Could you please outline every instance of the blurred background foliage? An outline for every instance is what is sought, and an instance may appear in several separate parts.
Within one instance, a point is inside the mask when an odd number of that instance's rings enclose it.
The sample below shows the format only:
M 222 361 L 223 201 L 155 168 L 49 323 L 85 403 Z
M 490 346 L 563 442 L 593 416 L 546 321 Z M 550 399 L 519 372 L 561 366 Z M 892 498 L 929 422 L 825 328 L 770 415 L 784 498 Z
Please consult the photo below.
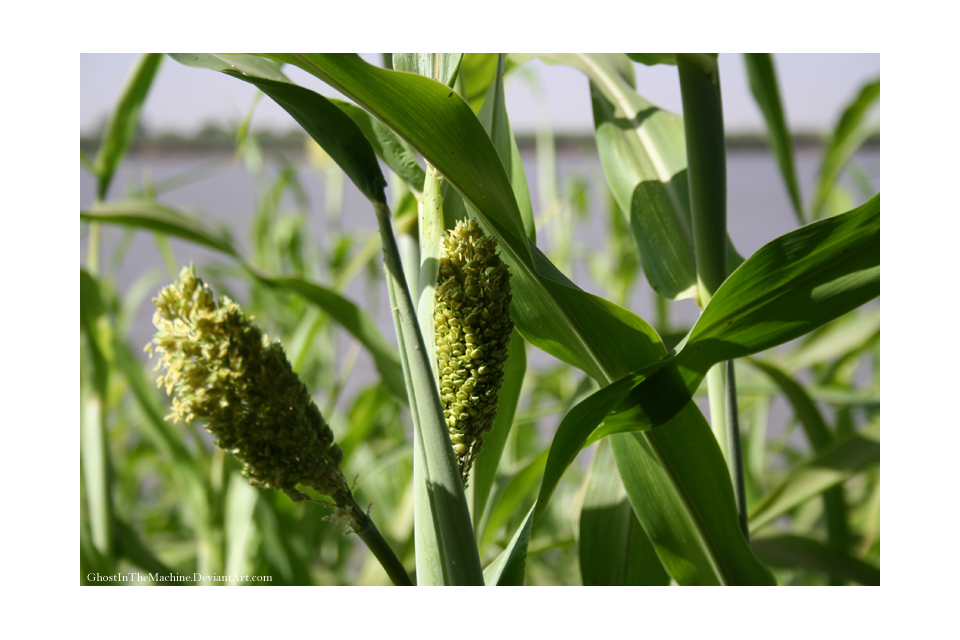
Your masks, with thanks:
M 363 546 L 317 504 L 293 503 L 282 493 L 252 488 L 239 473 L 240 464 L 217 448 L 201 425 L 167 422 L 168 401 L 145 357 L 140 322 L 145 301 L 179 273 L 182 240 L 171 241 L 163 225 L 128 227 L 107 247 L 102 223 L 82 220 L 80 244 L 88 249 L 81 270 L 81 523 L 81 583 L 91 574 L 151 573 L 192 578 L 194 574 L 270 576 L 272 585 L 389 584 L 385 572 Z M 379 238 L 373 225 L 348 224 L 343 172 L 310 140 L 299 149 L 262 143 L 263 135 L 249 131 L 255 105 L 230 135 L 232 154 L 209 165 L 155 183 L 148 168 L 122 188 L 122 201 L 163 208 L 167 193 L 240 165 L 254 187 L 249 229 L 219 227 L 201 213 L 166 205 L 170 226 L 198 230 L 193 243 L 214 251 L 195 251 L 198 273 L 219 292 L 236 299 L 272 338 L 280 338 L 294 367 L 334 431 L 345 454 L 343 466 L 360 504 L 369 504 L 383 534 L 410 572 L 414 567 L 411 421 L 405 398 L 385 379 L 356 373 L 357 367 L 371 368 L 364 344 L 309 296 L 276 280 L 282 276 L 315 283 L 351 300 L 375 320 L 387 317 Z M 737 363 L 747 489 L 755 554 L 774 569 L 780 584 L 879 584 L 880 452 L 838 466 L 837 477 L 824 478 L 815 463 L 818 457 L 843 456 L 843 446 L 868 428 L 879 428 L 880 309 L 877 301 L 781 348 Z M 578 173 L 558 179 L 556 145 L 548 124 L 537 133 L 535 148 L 538 232 L 549 258 L 564 274 L 583 267 L 607 299 L 629 309 L 643 272 L 628 222 L 600 176 Z M 553 430 L 567 410 L 598 387 L 580 371 L 548 357 L 527 368 L 518 408 L 486 512 L 474 518 L 484 566 L 504 548 L 536 496 Z M 600 508 L 620 519 L 606 523 L 645 539 L 621 489 L 593 470 L 613 461 L 604 443 L 591 447 L 567 473 L 529 543 L 526 584 L 622 584 L 641 577 L 606 575 L 582 555 L 578 542 L 596 533 L 581 523 L 580 513 Z M 862 116 L 879 98 L 879 82 L 858 92 L 822 148 L 817 181 L 809 208 L 795 198 L 799 222 L 844 212 L 874 195 L 872 179 L 856 162 L 854 152 L 877 131 Z M 81 151 L 81 165 L 96 181 L 96 200 L 103 203 L 137 133 L 139 111 L 163 57 L 149 54 L 139 61 L 96 150 Z M 467 55 L 464 97 L 478 111 L 495 72 L 496 56 Z M 690 330 L 673 311 L 677 302 L 653 296 L 651 322 L 670 347 Z M 397 229 L 416 243 L 416 200 L 399 179 L 391 182 Z M 133 234 L 150 234 L 165 264 L 129 273 Z M 586 221 L 605 230 L 600 246 L 577 241 L 577 225 Z M 322 181 L 324 202 L 312 201 L 304 184 Z M 510 62 L 507 69 L 522 81 L 535 82 L 523 67 Z M 662 572 L 641 579 L 665 585 L 670 579 Z M 392 346 L 392 331 L 380 329 Z

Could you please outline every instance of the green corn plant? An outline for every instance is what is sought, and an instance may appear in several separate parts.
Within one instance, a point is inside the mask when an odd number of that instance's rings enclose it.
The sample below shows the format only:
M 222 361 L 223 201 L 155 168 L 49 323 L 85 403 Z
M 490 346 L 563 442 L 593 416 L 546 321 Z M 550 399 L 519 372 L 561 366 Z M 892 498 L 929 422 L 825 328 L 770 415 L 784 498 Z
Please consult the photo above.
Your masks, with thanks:
M 245 466 L 211 448 L 195 431 L 175 431 L 120 335 L 101 331 L 119 308 L 106 275 L 81 270 L 81 313 L 86 367 L 80 383 L 100 397 L 82 421 L 90 442 L 83 450 L 81 565 L 85 574 L 121 566 L 215 573 L 242 566 L 275 576 L 284 583 L 404 582 L 412 568 L 418 585 L 618 584 L 879 584 L 879 308 L 879 194 L 862 192 L 861 205 L 828 217 L 847 189 L 838 182 L 854 151 L 872 132 L 865 114 L 879 97 L 879 85 L 865 87 L 845 112 L 826 149 L 811 210 L 803 210 L 784 107 L 771 57 L 753 53 L 744 59 L 791 205 L 802 226 L 743 258 L 728 238 L 722 97 L 717 56 L 712 54 L 387 54 L 383 69 L 350 54 L 170 55 L 176 62 L 251 84 L 287 111 L 369 202 L 380 236 L 357 239 L 344 231 L 329 257 L 276 214 L 283 192 L 295 193 L 302 178 L 290 163 L 273 184 L 252 159 L 246 165 L 265 189 L 249 258 L 224 232 L 155 198 L 100 199 L 80 215 L 93 228 L 145 229 L 211 249 L 228 262 L 204 267 L 229 292 L 231 277 L 249 284 L 253 313 L 288 345 L 289 361 L 230 301 L 217 301 L 190 271 L 172 291 L 192 291 L 213 341 L 192 343 L 170 314 L 184 299 L 163 296 L 159 340 L 172 390 L 183 389 L 173 413 L 196 416 Z M 573 233 L 556 256 L 539 248 L 525 171 L 505 106 L 504 78 L 532 58 L 577 68 L 589 81 L 597 149 L 612 198 L 608 232 L 616 237 L 616 268 L 594 263 L 595 273 L 610 273 L 603 297 L 584 292 L 564 272 L 577 249 Z M 362 307 L 345 297 L 343 286 L 380 252 L 398 348 L 391 347 L 372 320 L 377 298 Z M 162 468 L 166 497 L 190 495 L 177 522 L 162 525 L 129 508 L 136 477 Z M 685 117 L 661 110 L 640 96 L 632 63 L 675 65 Z M 380 381 L 343 399 L 343 367 L 330 354 L 339 335 L 370 356 Z M 371 549 L 358 575 L 346 561 L 351 545 L 322 519 L 330 512 L 301 499 L 312 491 L 331 497 L 335 510 Z M 227 334 L 243 336 L 236 347 L 275 374 L 221 390 L 213 381 L 232 377 Z M 652 325 L 625 307 L 641 272 L 657 296 L 658 317 Z M 769 435 L 772 399 L 784 396 L 804 439 Z M 289 80 L 282 65 L 296 66 L 336 89 L 352 103 L 330 100 Z M 669 322 L 671 305 L 687 297 L 697 302 L 702 313 L 691 328 Z M 216 406 L 256 389 L 255 417 L 239 419 Z M 121 446 L 124 428 L 148 433 L 140 468 Z M 383 529 L 374 542 L 364 536 L 367 500 Z M 549 369 L 528 368 L 527 354 L 537 348 L 555 359 Z M 257 159 L 256 135 L 238 135 L 241 153 Z M 171 534 L 194 550 L 180 556 L 161 544 Z M 589 469 L 573 463 L 593 443 L 599 443 Z M 280 490 L 254 492 L 240 474 Z M 539 159 L 549 168 L 555 148 L 543 143 Z M 708 396 L 709 423 L 695 401 Z M 349 486 L 340 467 L 359 471 Z M 326 398 L 322 419 L 312 392 Z M 116 399 L 132 393 L 136 411 Z

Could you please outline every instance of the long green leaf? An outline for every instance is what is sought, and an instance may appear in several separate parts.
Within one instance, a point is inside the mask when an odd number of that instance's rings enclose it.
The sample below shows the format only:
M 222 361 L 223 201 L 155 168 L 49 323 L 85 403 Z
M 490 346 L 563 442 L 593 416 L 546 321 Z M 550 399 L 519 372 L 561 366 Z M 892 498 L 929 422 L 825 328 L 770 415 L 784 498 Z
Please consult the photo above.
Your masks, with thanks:
M 484 581 L 487 586 L 522 586 L 524 582 L 526 560 L 528 547 L 533 524 L 533 509 L 531 508 L 521 525 L 502 553 L 484 570 Z
M 805 334 L 878 296 L 880 292 L 880 198 L 878 193 L 873 199 L 848 213 L 809 225 L 776 239 L 759 250 L 724 282 L 694 327 L 681 357 L 685 363 L 700 365 L 738 358 L 767 349 Z
M 108 126 L 104 139 L 95 160 L 95 171 L 98 180 L 97 191 L 100 201 L 105 198 L 116 169 L 127 150 L 135 134 L 141 108 L 163 58 L 162 54 L 144 54 L 138 61 L 129 78 Z
M 765 119 L 770 145 L 776 159 L 795 213 L 800 224 L 805 223 L 795 166 L 792 136 L 788 128 L 780 95 L 776 72 L 771 53 L 744 53 L 744 59 L 751 91 Z
M 750 513 L 751 532 L 758 530 L 807 500 L 844 481 L 857 473 L 880 463 L 880 424 L 879 419 L 863 430 L 839 440 L 809 461 L 794 469 L 785 480 L 767 495 Z
M 518 62 L 537 57 L 548 64 L 560 64 L 570 66 L 584 73 L 590 80 L 598 149 L 611 190 L 630 223 L 650 284 L 659 295 L 676 299 L 696 296 L 697 285 L 686 171 L 687 167 L 683 121 L 679 116 L 657 108 L 636 93 L 633 67 L 625 54 L 511 54 Z M 734 270 L 743 261 L 728 238 L 728 270 Z
M 422 190 L 425 177 L 425 172 L 418 162 L 409 145 L 378 120 L 362 109 L 352 104 L 337 100 L 330 101 L 350 116 L 363 132 L 379 157 L 417 194 Z
M 880 100 L 880 79 L 864 85 L 842 114 L 824 151 L 818 177 L 817 188 L 812 207 L 812 215 L 814 219 L 820 217 L 841 172 L 856 151 L 876 130 L 869 118 L 873 105 Z
M 783 535 L 755 539 L 751 543 L 752 548 L 763 561 L 772 566 L 778 567 L 795 568 L 822 573 L 832 578 L 853 581 L 863 585 L 880 586 L 881 582 L 879 569 L 842 551 L 812 539 L 798 536 Z
M 587 480 L 580 520 L 579 555 L 582 579 L 585 586 L 598 585 L 619 586 L 642 585 L 669 585 L 670 578 L 659 561 L 655 551 L 635 515 L 616 467 L 609 439 L 604 439 L 599 444 Z

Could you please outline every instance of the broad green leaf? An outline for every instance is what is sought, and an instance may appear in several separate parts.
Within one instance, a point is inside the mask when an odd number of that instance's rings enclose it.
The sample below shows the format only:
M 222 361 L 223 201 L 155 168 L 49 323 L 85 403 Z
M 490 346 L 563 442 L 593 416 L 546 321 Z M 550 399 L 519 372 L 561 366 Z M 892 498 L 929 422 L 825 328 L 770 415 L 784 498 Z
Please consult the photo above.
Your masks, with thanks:
M 744 53 L 744 59 L 751 91 L 764 117 L 766 123 L 770 146 L 777 161 L 795 213 L 800 224 L 804 224 L 804 218 L 795 166 L 792 136 L 787 125 L 779 89 L 776 72 L 771 54 L 767 53 Z
M 676 65 L 676 60 L 673 53 L 628 53 L 626 54 L 632 61 L 651 66 L 659 64 Z
M 98 199 L 105 198 L 116 169 L 127 150 L 135 134 L 141 107 L 145 100 L 163 58 L 162 54 L 143 54 L 132 71 L 108 126 L 95 160 L 95 173 L 98 179 L 97 189 Z
M 821 217 L 824 208 L 844 167 L 856 151 L 878 128 L 869 118 L 873 106 L 880 100 L 880 79 L 864 85 L 858 94 L 846 108 L 835 128 L 831 137 L 824 150 L 818 177 L 817 188 L 812 207 L 812 215 L 814 219 Z
M 221 252 L 236 259 L 251 275 L 267 285 L 279 288 L 301 296 L 316 305 L 360 341 L 369 351 L 380 374 L 399 398 L 405 397 L 402 373 L 394 351 L 385 341 L 375 324 L 361 308 L 332 290 L 310 282 L 294 278 L 272 278 L 262 273 L 243 259 L 229 240 L 211 230 L 194 218 L 155 203 L 134 201 L 117 201 L 109 203 L 96 204 L 88 211 L 80 213 L 81 220 L 95 221 L 157 231 L 185 239 Z
M 844 481 L 857 473 L 880 463 L 880 423 L 878 419 L 865 429 L 838 440 L 809 461 L 794 469 L 785 480 L 767 495 L 750 513 L 751 531 L 758 530 L 807 500 Z
M 463 82 L 464 91 L 463 96 L 475 114 L 479 112 L 497 75 L 499 53 L 465 53 L 460 66 L 459 77 Z
M 581 573 L 584 586 L 600 585 L 615 586 L 646 585 L 669 585 L 670 577 L 662 567 L 654 549 L 633 511 L 616 467 L 609 439 L 603 439 L 599 444 L 587 479 L 580 519 L 579 554 Z
M 483 106 L 478 115 L 479 120 L 488 134 L 502 162 L 511 184 L 526 236 L 532 242 L 536 243 L 536 235 L 532 205 L 525 173 L 518 147 L 508 118 L 503 81 L 505 54 L 499 54 L 495 77 Z
M 687 165 L 683 121 L 679 116 L 657 108 L 636 93 L 633 66 L 624 54 L 512 54 L 519 62 L 536 56 L 548 64 L 562 64 L 581 70 L 590 80 L 598 149 L 611 190 L 631 225 L 648 280 L 659 295 L 676 299 L 696 296 L 696 274 L 686 169 Z M 743 261 L 728 239 L 728 270 L 734 270 Z
M 610 441 L 622 480 L 632 505 L 648 532 L 664 567 L 679 584 L 772 585 L 776 583 L 771 573 L 755 557 L 741 532 L 730 476 L 709 426 L 695 404 L 689 403 L 668 426 L 643 433 L 627 433 L 611 436 Z
M 700 368 L 706 364 L 743 357 L 783 343 L 805 334 L 878 296 L 880 292 L 880 198 L 878 194 L 867 203 L 843 215 L 814 223 L 775 239 L 760 249 L 724 282 L 698 320 L 679 359 L 685 364 Z
M 464 54 L 460 53 L 393 53 L 393 70 L 401 72 L 415 73 L 434 80 L 449 87 L 453 87 Z
M 364 133 L 376 153 L 407 185 L 414 193 L 420 193 L 423 189 L 425 174 L 409 146 L 378 120 L 362 109 L 346 102 L 331 99 L 332 103 L 349 115 Z
M 799 569 L 822 573 L 832 578 L 853 581 L 863 585 L 881 586 L 880 570 L 876 567 L 835 548 L 813 539 L 790 535 L 757 538 L 750 543 L 758 557 L 771 566 Z
M 372 147 L 360 128 L 348 116 L 329 100 L 312 91 L 285 81 L 257 75 L 255 69 L 239 70 L 235 61 L 249 59 L 241 56 L 214 56 L 207 54 L 170 54 L 174 59 L 187 66 L 219 71 L 256 86 L 288 112 L 343 170 L 370 202 L 385 203 L 384 191 L 386 184 Z

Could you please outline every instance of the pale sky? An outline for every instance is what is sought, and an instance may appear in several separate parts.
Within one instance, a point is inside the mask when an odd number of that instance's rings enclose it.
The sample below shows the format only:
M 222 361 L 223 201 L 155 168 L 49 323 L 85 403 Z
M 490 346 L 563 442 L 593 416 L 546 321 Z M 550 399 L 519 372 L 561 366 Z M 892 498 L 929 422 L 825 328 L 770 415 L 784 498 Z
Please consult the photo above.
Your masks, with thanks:
M 864 83 L 880 76 L 880 53 L 872 54 L 775 54 L 775 59 L 788 125 L 793 131 L 822 132 L 831 129 L 845 105 Z M 168 58 L 163 63 L 142 113 L 143 124 L 150 130 L 191 134 L 209 123 L 224 127 L 241 119 L 248 110 L 256 90 L 252 86 L 219 73 L 185 67 Z M 137 56 L 133 54 L 80 54 L 80 132 L 92 132 L 111 110 Z M 590 133 L 593 129 L 588 82 L 580 72 L 567 67 L 545 65 L 536 60 L 524 66 L 535 73 L 547 96 L 553 127 L 558 133 Z M 763 119 L 749 91 L 742 58 L 739 54 L 720 54 L 720 70 L 726 130 L 731 133 L 764 131 Z M 638 94 L 659 106 L 678 113 L 682 111 L 676 68 L 662 65 L 652 67 L 636 64 Z M 535 123 L 535 103 L 528 85 L 518 77 L 507 82 L 507 105 L 513 127 L 517 133 L 532 133 Z M 252 128 L 285 131 L 298 125 L 270 99 L 262 99 L 256 109 Z M 339 95 L 318 79 L 290 66 L 284 70 L 293 81 L 329 96 Z M 369 62 L 378 63 L 381 54 L 360 54 Z

